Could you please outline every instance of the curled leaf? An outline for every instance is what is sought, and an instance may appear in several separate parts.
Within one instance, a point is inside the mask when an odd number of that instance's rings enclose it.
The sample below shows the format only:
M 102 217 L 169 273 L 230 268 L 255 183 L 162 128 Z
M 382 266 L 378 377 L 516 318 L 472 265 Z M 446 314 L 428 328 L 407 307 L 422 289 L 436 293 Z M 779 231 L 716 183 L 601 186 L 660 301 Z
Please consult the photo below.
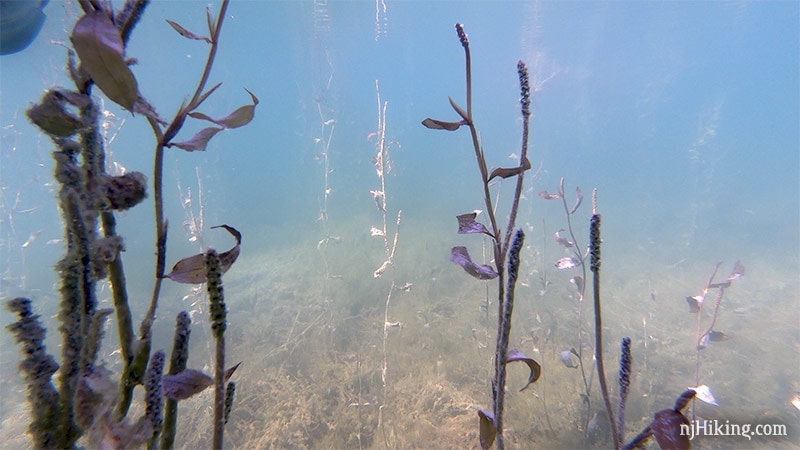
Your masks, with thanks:
M 528 380 L 525 386 L 520 391 L 524 390 L 533 383 L 537 381 L 541 374 L 541 367 L 535 360 L 524 355 L 517 349 L 512 349 L 507 352 L 506 364 L 517 361 L 521 361 L 528 365 L 530 372 Z
M 556 261 L 555 264 L 556 268 L 561 269 L 567 269 L 572 268 L 577 266 L 580 262 L 574 258 L 570 257 L 565 257 Z
M 570 241 L 565 237 L 564 237 L 559 234 L 565 230 L 561 229 L 556 232 L 555 232 L 554 236 L 555 242 L 567 248 L 570 248 L 574 246 L 574 243 Z
M 187 151 L 205 151 L 208 143 L 213 136 L 224 129 L 223 128 L 213 127 L 208 127 L 200 131 L 187 141 L 169 144 L 169 146 L 174 146 Z
M 188 113 L 191 117 L 212 122 L 226 128 L 237 128 L 245 125 L 251 122 L 254 117 L 255 108 L 259 102 L 258 98 L 253 93 L 246 89 L 245 89 L 251 97 L 253 104 L 242 106 L 238 108 L 228 115 L 219 119 L 215 119 L 202 113 L 196 112 Z
M 192 369 L 186 369 L 174 375 L 163 375 L 162 382 L 163 395 L 172 400 L 183 400 L 191 397 L 211 386 L 214 382 L 213 378 L 200 371 Z
M 466 122 L 462 121 L 458 122 L 446 122 L 433 119 L 427 118 L 421 122 L 424 126 L 430 129 L 436 129 L 441 130 L 454 131 L 461 127 L 460 126 L 465 124 Z
M 494 422 L 494 416 L 492 412 L 479 409 L 478 412 L 480 423 L 479 439 L 482 450 L 488 450 L 493 445 L 497 432 Z
M 577 357 L 578 355 L 574 348 L 569 349 L 571 350 L 562 351 L 560 354 L 560 358 L 565 367 L 570 368 L 578 368 L 579 366 L 578 362 L 572 358 L 573 355 Z
M 464 214 L 457 216 L 458 224 L 459 224 L 458 233 L 460 234 L 483 233 L 492 236 L 485 226 L 475 220 L 480 211 L 477 210 L 471 213 Z
M 467 273 L 476 278 L 482 280 L 487 280 L 496 278 L 499 274 L 487 265 L 478 265 L 472 261 L 466 248 L 462 246 L 452 247 L 450 260 L 463 268 Z
M 164 275 L 164 278 L 168 278 L 178 283 L 191 284 L 198 284 L 206 282 L 205 255 L 206 254 L 202 253 L 182 259 L 175 264 L 169 274 Z M 223 228 L 233 235 L 237 241 L 236 245 L 229 250 L 219 255 L 220 269 L 223 274 L 228 271 L 239 255 L 242 237 L 240 232 L 234 228 L 227 225 L 221 225 L 210 228 Z
M 522 162 L 520 166 L 511 168 L 498 168 L 494 169 L 489 177 L 489 181 L 496 177 L 500 177 L 504 179 L 521 174 L 532 167 L 526 156 Z
M 187 29 L 175 22 L 170 20 L 166 20 L 172 28 L 182 36 L 194 40 L 202 40 L 210 44 L 213 42 L 210 39 L 204 36 L 197 35 L 187 30 Z
M 583 200 L 583 196 L 582 192 L 580 188 L 576 186 L 576 202 L 569 214 L 574 214 L 580 206 Z
M 545 190 L 538 193 L 538 196 L 544 199 L 549 200 L 558 199 L 562 198 L 562 197 L 560 193 L 552 193 L 552 194 Z
M 133 74 L 124 59 L 124 46 L 118 30 L 107 13 L 100 11 L 84 14 L 76 23 L 70 38 L 84 68 L 101 91 L 111 100 L 130 111 L 138 97 L 138 84 Z
M 690 313 L 697 313 L 700 311 L 703 301 L 703 296 L 687 296 L 686 301 L 689 307 Z
M 743 277 L 745 273 L 745 267 L 737 260 L 735 264 L 731 274 L 729 275 L 728 280 L 737 280 L 743 278 Z

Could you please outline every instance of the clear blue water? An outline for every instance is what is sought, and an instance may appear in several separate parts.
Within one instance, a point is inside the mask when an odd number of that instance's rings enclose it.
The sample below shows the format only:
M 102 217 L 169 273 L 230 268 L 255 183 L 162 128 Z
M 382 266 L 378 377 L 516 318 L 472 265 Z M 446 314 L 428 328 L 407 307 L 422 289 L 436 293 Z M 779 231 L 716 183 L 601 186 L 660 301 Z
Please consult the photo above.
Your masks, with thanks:
M 215 136 L 205 153 L 168 150 L 165 165 L 166 216 L 170 222 L 168 265 L 201 249 L 187 237 L 180 193 L 191 189 L 196 214 L 203 190 L 204 244 L 226 250 L 231 244 L 228 234 L 207 227 L 227 222 L 245 234 L 241 259 L 226 276 L 231 328 L 230 360 L 245 360 L 240 372 L 241 405 L 227 434 L 233 447 L 377 447 L 478 446 L 476 409 L 489 407 L 491 352 L 477 344 L 494 339 L 493 320 L 480 310 L 488 288 L 447 261 L 450 246 L 467 245 L 473 255 L 482 255 L 479 237 L 456 235 L 456 215 L 485 207 L 468 131 L 430 131 L 419 124 L 426 117 L 456 121 L 447 96 L 464 106 L 464 55 L 452 25 L 463 22 L 471 42 L 474 115 L 490 167 L 509 166 L 521 150 L 516 61 L 526 61 L 534 88 L 529 171 L 517 224 L 529 234 L 511 344 L 539 355 L 545 378 L 521 394 L 509 387 L 509 444 L 523 448 L 584 446 L 580 377 L 559 363 L 558 353 L 576 345 L 578 307 L 568 273 L 557 271 L 552 263 L 563 255 L 551 235 L 566 224 L 560 204 L 543 200 L 535 193 L 555 190 L 562 176 L 569 194 L 578 184 L 586 195 L 596 187 L 603 226 L 608 365 L 614 368 L 619 337 L 633 335 L 636 378 L 627 417 L 629 438 L 695 380 L 694 316 L 686 314 L 685 296 L 698 295 L 718 260 L 725 275 L 738 259 L 748 270 L 725 294 L 717 327 L 733 338 L 704 350 L 701 380 L 713 388 L 720 407 L 700 409 L 708 417 L 741 422 L 772 421 L 789 425 L 791 436 L 775 440 L 710 437 L 694 443 L 700 447 L 799 445 L 798 411 L 789 402 L 800 387 L 800 9 L 798 2 L 384 2 L 314 2 L 232 1 L 209 83 L 224 83 L 200 110 L 219 117 L 250 101 L 245 87 L 261 99 L 251 125 Z M 67 86 L 64 46 L 80 8 L 73 2 L 50 2 L 41 36 L 24 52 L 0 57 L 0 180 L 2 297 L 29 296 L 50 327 L 49 349 L 57 354 L 57 278 L 53 267 L 64 249 L 48 140 L 26 120 L 24 112 L 49 86 Z M 205 3 L 156 1 L 149 8 L 127 47 L 141 92 L 168 120 L 193 90 L 204 64 L 207 44 L 179 37 L 164 21 L 168 18 L 201 35 L 206 31 Z M 386 128 L 393 168 L 386 178 L 390 233 L 398 210 L 404 212 L 394 272 L 397 282 L 415 284 L 407 295 L 395 292 L 387 318 L 405 324 L 401 332 L 388 334 L 388 353 L 382 350 L 384 311 L 390 280 L 371 276 L 384 259 L 382 241 L 368 232 L 383 221 L 369 192 L 380 185 L 372 163 L 378 124 L 375 80 L 387 105 Z M 154 240 L 152 198 L 117 219 L 126 243 L 125 263 L 135 316 L 143 315 L 152 288 Z M 111 161 L 151 176 L 154 140 L 146 121 L 107 102 Z M 175 312 L 189 308 L 195 320 L 194 365 L 210 365 L 206 310 L 184 285 L 166 284 L 156 332 L 168 348 Z M 27 445 L 17 416 L 24 408 L 24 392 L 16 377 L 17 348 L 2 345 L 2 410 L 4 446 Z M 206 445 L 207 403 L 193 398 L 183 430 L 187 445 Z M 320 154 L 326 151 L 330 168 L 327 224 L 317 221 L 326 188 Z M 572 219 L 580 244 L 585 245 L 590 207 L 586 203 Z M 492 187 L 500 196 L 498 218 L 506 217 L 512 182 Z M 325 253 L 316 249 L 326 229 L 339 240 Z M 206 124 L 190 120 L 180 135 L 188 138 Z M 391 377 L 385 386 L 379 375 L 384 362 Z M 602 409 L 595 380 L 592 406 Z M 116 364 L 110 348 L 105 357 L 110 368 Z M 587 304 L 582 326 L 589 337 Z

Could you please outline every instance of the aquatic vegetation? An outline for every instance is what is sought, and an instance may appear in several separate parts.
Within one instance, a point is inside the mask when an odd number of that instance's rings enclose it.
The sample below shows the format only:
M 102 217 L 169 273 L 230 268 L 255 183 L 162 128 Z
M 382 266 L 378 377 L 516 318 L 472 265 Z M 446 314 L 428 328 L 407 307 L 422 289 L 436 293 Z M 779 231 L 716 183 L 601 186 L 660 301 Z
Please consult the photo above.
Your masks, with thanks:
M 77 446 L 112 448 L 128 448 L 138 446 L 173 448 L 178 403 L 214 385 L 213 446 L 222 448 L 225 426 L 233 404 L 235 384 L 229 380 L 238 365 L 225 370 L 225 333 L 227 322 L 221 275 L 233 265 L 239 255 L 242 236 L 234 227 L 220 225 L 236 238 L 235 247 L 219 255 L 214 249 L 180 260 L 169 274 L 165 274 L 167 227 L 163 209 L 163 160 L 165 149 L 174 147 L 189 151 L 204 151 L 209 140 L 222 130 L 244 126 L 253 119 L 258 98 L 249 92 L 252 102 L 217 120 L 196 110 L 221 84 L 205 90 L 218 45 L 228 0 L 223 1 L 216 17 L 207 10 L 208 36 L 198 36 L 174 22 L 168 22 L 183 37 L 206 42 L 210 46 L 205 67 L 192 98 L 182 106 L 170 123 L 161 118 L 144 96 L 125 52 L 128 40 L 148 4 L 146 0 L 128 0 L 119 11 L 111 11 L 106 3 L 81 1 L 82 14 L 70 34 L 69 71 L 75 89 L 55 88 L 46 92 L 39 103 L 27 110 L 28 118 L 54 142 L 55 178 L 59 185 L 60 208 L 64 218 L 67 250 L 58 267 L 61 280 L 60 328 L 63 337 L 60 365 L 47 353 L 43 343 L 45 332 L 28 299 L 18 298 L 8 302 L 8 308 L 20 318 L 8 327 L 27 355 L 19 365 L 28 386 L 28 397 L 33 411 L 29 431 L 35 448 L 73 448 Z M 99 100 L 91 95 L 95 86 L 110 100 L 148 121 L 155 139 L 152 198 L 155 206 L 157 251 L 153 293 L 147 313 L 142 319 L 138 335 L 134 333 L 122 258 L 125 242 L 116 232 L 116 213 L 136 206 L 147 198 L 147 178 L 134 170 L 115 177 L 105 171 L 106 148 L 101 133 Z M 210 323 L 216 341 L 214 378 L 187 366 L 191 319 L 186 311 L 178 314 L 169 368 L 163 350 L 151 351 L 153 331 L 161 284 L 167 278 L 180 283 L 206 284 L 210 301 Z M 97 357 L 107 317 L 114 315 L 119 335 L 119 352 L 123 368 L 118 384 Z M 220 127 L 207 127 L 185 141 L 175 141 L 187 118 L 209 121 Z M 98 283 L 106 278 L 111 286 L 113 309 L 97 309 Z M 144 414 L 135 420 L 128 416 L 137 384 L 145 387 Z M 57 384 L 51 379 L 58 372 Z
M 455 27 L 465 53 L 466 97 L 466 111 L 451 98 L 449 103 L 462 120 L 450 122 L 427 118 L 421 123 L 429 129 L 455 131 L 466 125 L 470 132 L 483 187 L 486 212 L 490 224 L 490 228 L 476 221 L 478 211 L 457 216 L 459 234 L 484 234 L 490 239 L 494 257 L 493 266 L 473 262 L 466 248 L 462 246 L 453 247 L 450 259 L 475 278 L 481 280 L 498 279 L 498 322 L 495 357 L 495 372 L 492 388 L 493 407 L 491 412 L 479 410 L 481 446 L 485 449 L 490 447 L 496 439 L 498 448 L 504 448 L 503 435 L 503 413 L 506 377 L 506 363 L 523 360 L 532 370 L 528 385 L 538 380 L 541 369 L 536 361 L 508 348 L 515 289 L 520 262 L 519 257 L 525 236 L 521 229 L 513 232 L 520 200 L 525 173 L 531 166 L 527 156 L 530 109 L 530 92 L 527 67 L 521 60 L 517 66 L 521 91 L 520 102 L 523 121 L 522 146 L 518 167 L 496 168 L 490 174 L 472 113 L 472 85 L 471 58 L 468 38 L 461 24 L 457 23 Z M 496 177 L 505 178 L 516 177 L 516 184 L 504 238 L 498 223 L 489 183 Z
M 38 35 L 46 19 L 43 10 L 50 0 L 17 0 L 9 1 L 5 0 L 0 3 L 0 56 L 19 52 L 27 48 L 35 39 Z

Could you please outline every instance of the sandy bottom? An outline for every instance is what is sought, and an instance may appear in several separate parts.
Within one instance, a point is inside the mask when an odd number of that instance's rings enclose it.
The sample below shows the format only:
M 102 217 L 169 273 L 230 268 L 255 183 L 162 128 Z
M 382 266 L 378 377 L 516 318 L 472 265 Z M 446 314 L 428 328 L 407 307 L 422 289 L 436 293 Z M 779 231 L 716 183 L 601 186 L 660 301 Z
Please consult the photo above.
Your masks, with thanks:
M 394 265 L 379 278 L 372 276 L 384 259 L 382 241 L 369 235 L 359 223 L 352 235 L 343 234 L 325 250 L 317 250 L 317 238 L 274 250 L 247 250 L 224 279 L 228 309 L 227 362 L 243 362 L 233 378 L 237 383 L 236 400 L 226 431 L 226 446 L 236 448 L 478 448 L 478 408 L 491 409 L 491 375 L 496 323 L 496 283 L 476 281 L 448 261 L 449 248 L 464 238 L 413 224 L 404 225 Z M 647 425 L 656 411 L 671 407 L 679 394 L 698 379 L 711 387 L 720 407 L 696 403 L 697 416 L 739 423 L 787 424 L 788 437 L 700 437 L 693 441 L 694 448 L 794 448 L 800 445 L 800 413 L 789 402 L 799 388 L 800 341 L 797 274 L 770 265 L 769 258 L 744 262 L 748 274 L 725 292 L 715 328 L 731 336 L 730 341 L 714 342 L 700 353 L 700 371 L 696 372 L 696 316 L 689 313 L 684 297 L 699 294 L 715 263 L 680 260 L 661 262 L 649 260 L 645 254 L 618 255 L 611 249 L 604 254 L 602 294 L 607 378 L 615 400 L 619 341 L 624 335 L 632 337 L 634 366 L 626 417 L 626 435 L 628 440 Z M 593 313 L 588 297 L 581 308 L 575 288 L 568 280 L 578 272 L 557 271 L 533 245 L 526 248 L 514 312 L 511 345 L 542 364 L 542 379 L 521 393 L 528 375 L 523 364 L 509 366 L 505 420 L 507 446 L 515 448 L 606 448 L 610 443 L 596 375 L 592 375 Z M 3 362 L 4 379 L 0 448 L 27 448 L 24 392 L 9 360 Z M 211 390 L 181 403 L 177 443 L 180 448 L 208 448 L 211 437 Z M 210 372 L 211 353 L 205 300 L 182 290 L 172 308 L 192 310 L 193 328 L 190 366 Z M 581 369 L 564 367 L 559 354 L 571 348 L 582 349 L 586 376 L 592 380 L 588 404 Z M 159 315 L 163 348 L 169 348 L 174 313 L 168 308 Z M 413 283 L 409 291 L 395 290 L 385 311 L 393 277 L 397 286 Z M 720 274 L 730 273 L 734 260 L 723 263 Z M 108 353 L 106 364 L 115 370 L 114 356 Z M 706 312 L 701 327 L 707 328 L 711 318 Z

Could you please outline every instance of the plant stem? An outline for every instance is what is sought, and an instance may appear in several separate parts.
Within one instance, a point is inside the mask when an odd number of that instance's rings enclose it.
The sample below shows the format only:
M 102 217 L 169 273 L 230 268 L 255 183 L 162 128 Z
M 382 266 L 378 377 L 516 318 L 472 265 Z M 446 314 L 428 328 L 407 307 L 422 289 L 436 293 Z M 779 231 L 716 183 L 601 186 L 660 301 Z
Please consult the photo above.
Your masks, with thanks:
M 590 249 L 591 263 L 590 268 L 593 273 L 594 306 L 595 320 L 595 355 L 598 373 L 598 378 L 609 422 L 615 449 L 620 449 L 621 445 L 607 387 L 603 361 L 602 338 L 602 327 L 600 293 L 600 215 L 595 213 L 591 218 L 590 227 Z

